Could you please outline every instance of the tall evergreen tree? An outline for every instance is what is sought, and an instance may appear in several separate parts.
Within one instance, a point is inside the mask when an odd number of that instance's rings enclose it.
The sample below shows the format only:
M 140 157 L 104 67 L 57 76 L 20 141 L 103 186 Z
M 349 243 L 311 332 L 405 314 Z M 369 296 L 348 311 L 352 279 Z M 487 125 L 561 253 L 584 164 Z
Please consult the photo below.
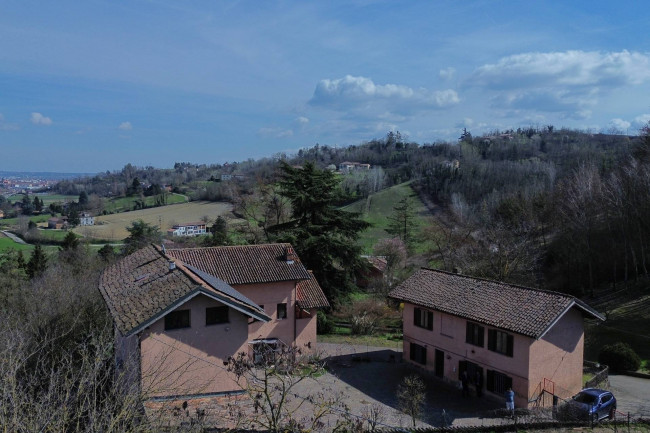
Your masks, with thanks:
M 411 247 L 413 240 L 413 233 L 416 227 L 415 224 L 415 205 L 409 196 L 404 196 L 393 208 L 393 214 L 388 217 L 389 221 L 389 227 L 385 230 L 390 234 L 399 237 L 407 247 Z
M 361 248 L 356 244 L 360 233 L 370 225 L 359 219 L 359 214 L 340 210 L 335 205 L 340 200 L 339 179 L 330 170 L 321 170 L 309 161 L 301 168 L 295 168 L 283 161 L 281 165 L 282 177 L 279 183 L 280 194 L 288 198 L 292 206 L 292 221 L 271 227 L 270 231 L 277 234 L 277 240 L 292 243 L 305 266 L 313 271 L 321 286 L 330 300 L 350 288 L 353 280 L 354 271 L 361 265 Z
M 124 250 L 127 255 L 151 243 L 160 241 L 162 236 L 157 226 L 148 224 L 142 220 L 138 220 L 133 222 L 131 226 L 126 228 L 126 229 L 130 234 L 125 240 Z
M 36 244 L 36 245 L 31 255 L 26 267 L 26 272 L 30 279 L 37 277 L 43 274 L 47 267 L 47 258 L 40 244 Z

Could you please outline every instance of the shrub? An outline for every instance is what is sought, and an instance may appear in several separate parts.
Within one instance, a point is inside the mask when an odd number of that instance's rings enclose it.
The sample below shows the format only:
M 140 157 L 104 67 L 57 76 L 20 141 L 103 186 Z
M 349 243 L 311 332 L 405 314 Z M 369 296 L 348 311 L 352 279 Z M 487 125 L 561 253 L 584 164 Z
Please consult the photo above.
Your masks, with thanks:
M 638 370 L 641 364 L 640 358 L 628 343 L 619 342 L 617 343 L 603 346 L 600 351 L 598 358 L 599 362 L 608 366 L 614 371 L 634 371 Z
M 354 315 L 351 319 L 351 333 L 355 335 L 370 335 L 374 333 L 376 326 L 376 318 L 364 312 L 359 315 Z
M 324 312 L 319 310 L 317 313 L 317 334 L 327 334 L 332 333 L 334 329 L 334 325 L 333 323 Z

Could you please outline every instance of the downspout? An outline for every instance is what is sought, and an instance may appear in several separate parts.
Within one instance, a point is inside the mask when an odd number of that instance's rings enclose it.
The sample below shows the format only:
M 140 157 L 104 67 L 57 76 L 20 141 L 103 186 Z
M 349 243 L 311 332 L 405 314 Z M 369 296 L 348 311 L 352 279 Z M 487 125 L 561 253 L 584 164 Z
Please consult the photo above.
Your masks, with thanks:
M 296 340 L 297 336 L 297 320 L 296 315 L 297 317 L 296 311 L 297 287 L 298 281 L 294 282 L 294 289 L 292 293 L 293 300 L 292 304 L 294 328 L 294 332 L 293 339 L 294 348 L 297 348 Z

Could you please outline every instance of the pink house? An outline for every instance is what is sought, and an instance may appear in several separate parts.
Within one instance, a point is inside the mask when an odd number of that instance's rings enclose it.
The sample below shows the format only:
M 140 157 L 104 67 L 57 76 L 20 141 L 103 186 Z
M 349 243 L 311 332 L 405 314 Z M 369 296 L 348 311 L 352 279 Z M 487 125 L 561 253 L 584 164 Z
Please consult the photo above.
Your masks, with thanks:
M 314 350 L 316 341 L 316 309 L 330 306 L 314 276 L 305 269 L 289 244 L 261 245 L 181 249 L 162 249 L 150 246 L 133 253 L 105 270 L 100 279 L 100 290 L 115 322 L 117 363 L 148 397 L 223 395 L 241 392 L 226 368 L 228 358 L 244 351 L 254 358 L 259 347 L 297 346 L 304 354 Z
M 586 317 L 604 320 L 603 316 L 578 299 L 561 293 L 529 288 L 429 269 L 421 269 L 393 290 L 388 296 L 403 302 L 404 359 L 432 372 L 441 379 L 458 383 L 464 371 L 473 389 L 477 380 L 482 391 L 502 397 L 509 386 L 514 390 L 516 407 L 528 408 L 538 405 L 553 404 L 553 396 L 567 398 L 582 389 L 582 376 L 584 337 L 583 320 Z

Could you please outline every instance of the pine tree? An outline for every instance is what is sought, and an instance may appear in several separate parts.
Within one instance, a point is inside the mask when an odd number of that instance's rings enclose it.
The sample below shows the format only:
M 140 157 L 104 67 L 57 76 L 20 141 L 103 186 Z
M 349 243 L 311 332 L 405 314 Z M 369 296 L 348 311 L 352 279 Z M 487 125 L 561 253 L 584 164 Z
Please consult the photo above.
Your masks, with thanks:
M 313 163 L 308 162 L 301 168 L 295 168 L 283 161 L 281 166 L 282 178 L 279 183 L 281 195 L 289 199 L 292 205 L 292 220 L 286 223 L 273 226 L 268 230 L 278 235 L 277 240 L 291 243 L 307 268 L 313 271 L 319 283 L 330 300 L 351 287 L 354 271 L 361 266 L 361 248 L 356 244 L 360 233 L 370 225 L 359 219 L 359 214 L 340 210 L 335 205 L 341 198 L 341 193 L 338 187 L 339 179 L 331 171 L 317 169 Z
M 411 247 L 413 240 L 415 227 L 415 213 L 414 204 L 410 197 L 404 196 L 393 208 L 393 213 L 389 218 L 389 227 L 385 230 L 390 234 L 399 237 L 407 247 Z
M 40 244 L 36 244 L 36 245 L 31 255 L 26 267 L 26 272 L 30 279 L 37 277 L 43 274 L 47 267 L 47 258 Z

